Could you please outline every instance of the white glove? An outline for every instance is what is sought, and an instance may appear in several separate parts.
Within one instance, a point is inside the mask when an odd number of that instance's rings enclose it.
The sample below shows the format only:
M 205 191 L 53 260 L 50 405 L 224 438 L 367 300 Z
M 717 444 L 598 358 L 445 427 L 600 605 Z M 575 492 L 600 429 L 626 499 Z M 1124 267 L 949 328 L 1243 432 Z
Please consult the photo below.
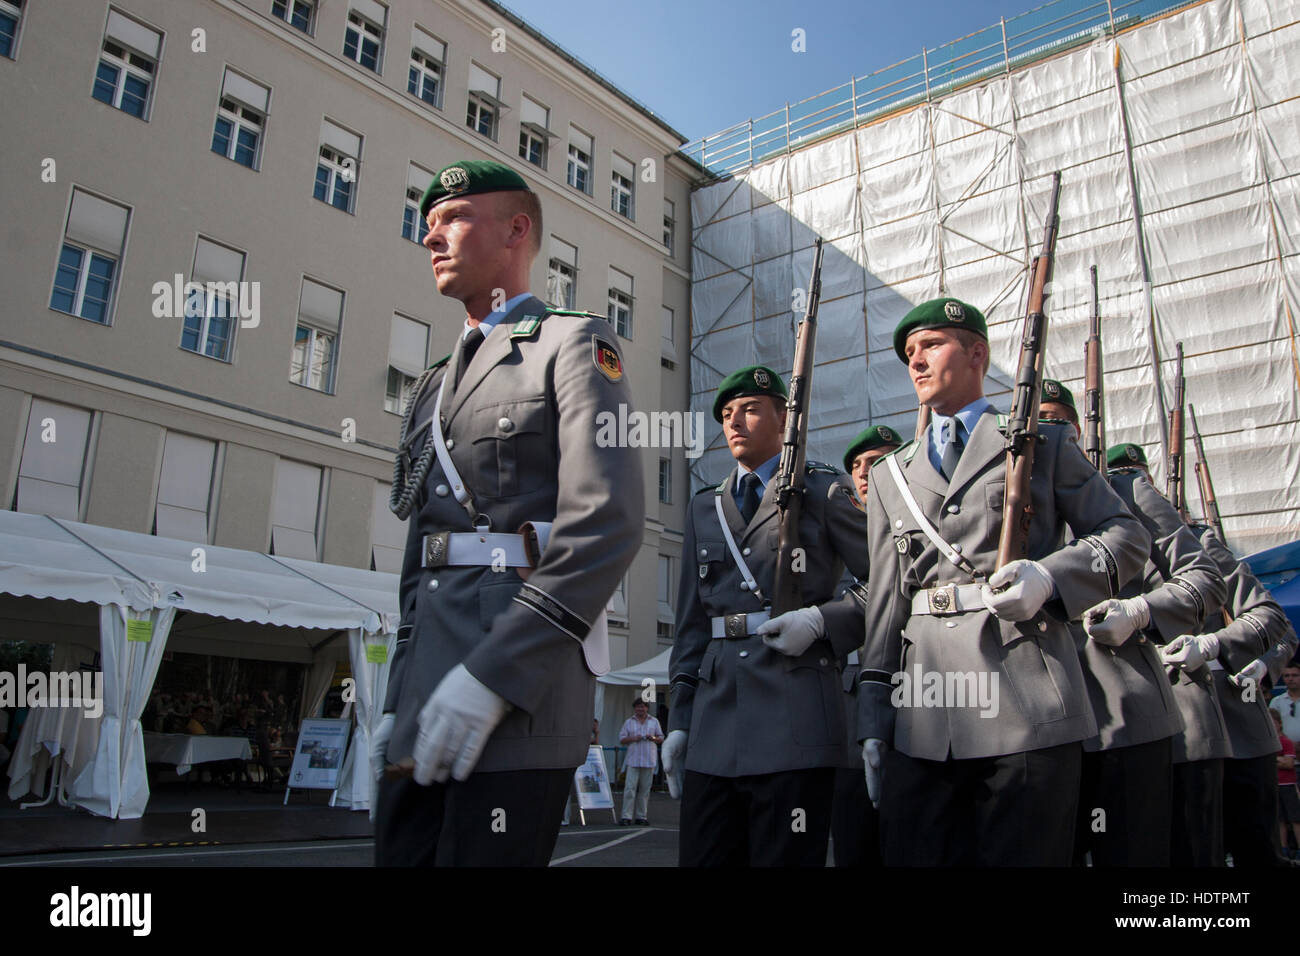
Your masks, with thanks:
M 492 732 L 510 709 L 508 702 L 474 678 L 462 664 L 458 664 L 440 682 L 421 711 L 418 722 L 419 729 L 414 751 L 414 778 L 419 785 L 427 786 L 433 782 L 444 783 L 450 776 L 459 781 L 466 781 L 476 764 Z
M 1087 610 L 1082 619 L 1084 630 L 1094 642 L 1111 647 L 1120 647 L 1134 633 L 1150 624 L 1150 607 L 1143 597 L 1137 597 L 1130 599 L 1108 599 Z
M 767 646 L 788 656 L 797 656 L 805 652 L 814 642 L 825 635 L 825 621 L 817 606 L 793 610 L 767 621 L 758 627 L 755 633 L 761 637 Z
M 1248 685 L 1253 685 L 1257 690 L 1262 686 L 1262 682 L 1269 671 L 1266 664 L 1262 659 L 1256 659 L 1249 664 L 1239 672 L 1229 676 L 1229 680 L 1235 687 L 1242 688 Z
M 1162 662 L 1189 671 L 1195 670 L 1208 661 L 1217 657 L 1219 650 L 1219 639 L 1213 634 L 1203 635 L 1180 635 L 1160 649 Z
M 386 764 L 386 751 L 395 726 L 395 713 L 384 713 L 379 725 L 372 733 L 370 743 L 370 766 L 373 779 L 377 780 L 381 778 Z
M 689 733 L 680 729 L 671 731 L 661 747 L 661 756 L 663 767 L 671 799 L 681 799 L 682 777 Z
M 1015 622 L 1028 620 L 1034 616 L 1051 596 L 1054 586 L 1050 573 L 1039 562 L 1020 559 L 1009 563 L 994 573 L 981 590 L 982 600 L 988 610 L 1001 619 Z
M 883 764 L 888 745 L 885 741 L 875 738 L 867 738 L 863 743 L 863 755 L 866 783 L 868 795 L 874 807 L 878 808 L 881 791 L 881 785 L 883 777 Z

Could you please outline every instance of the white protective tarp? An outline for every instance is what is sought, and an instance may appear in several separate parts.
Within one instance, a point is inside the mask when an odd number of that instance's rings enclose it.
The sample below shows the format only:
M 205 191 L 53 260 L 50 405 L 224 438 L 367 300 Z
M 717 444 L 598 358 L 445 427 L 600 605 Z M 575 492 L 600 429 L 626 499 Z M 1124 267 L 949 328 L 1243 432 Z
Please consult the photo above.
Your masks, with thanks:
M 369 760 L 370 740 L 382 717 L 382 708 L 391 660 L 396 644 L 395 630 L 383 634 L 363 635 L 354 631 L 349 637 L 349 650 L 352 672 L 355 682 L 355 710 L 356 728 L 339 778 L 336 801 L 338 805 L 364 811 L 372 805 L 378 781 L 371 777 Z
M 892 330 L 908 308 L 944 293 L 975 303 L 989 320 L 993 364 L 986 392 L 1005 411 L 1018 350 L 1029 260 L 1040 247 L 1052 172 L 1062 170 L 1061 227 L 1049 313 L 1048 372 L 1082 396 L 1083 348 L 1090 305 L 1088 267 L 1099 269 L 1105 350 L 1108 443 L 1135 441 L 1145 446 L 1158 484 L 1165 476 L 1163 411 L 1172 404 L 1175 343 L 1183 342 L 1188 400 L 1195 406 L 1229 541 L 1242 554 L 1294 538 L 1300 525 L 1300 382 L 1296 320 L 1300 315 L 1300 4 L 1290 0 L 1210 0 L 1189 9 L 772 159 L 693 193 L 692 408 L 709 414 L 717 382 L 740 365 L 762 362 L 788 375 L 793 358 L 792 304 L 809 281 L 815 235 L 826 240 L 808 457 L 840 465 L 847 441 L 868 424 L 887 424 L 910 436 L 917 402 L 904 366 L 892 352 Z M 694 485 L 716 481 L 733 463 L 718 431 L 693 466 Z M 1199 514 L 1197 490 L 1189 486 L 1189 510 Z

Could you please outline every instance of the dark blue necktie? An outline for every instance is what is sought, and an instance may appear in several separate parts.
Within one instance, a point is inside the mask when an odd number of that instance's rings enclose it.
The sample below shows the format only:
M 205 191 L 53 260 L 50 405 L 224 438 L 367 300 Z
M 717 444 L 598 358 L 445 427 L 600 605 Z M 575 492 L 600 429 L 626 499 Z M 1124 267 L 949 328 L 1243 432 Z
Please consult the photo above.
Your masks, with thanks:
M 740 509 L 742 518 L 746 525 L 751 521 L 758 507 L 760 501 L 759 482 L 758 476 L 751 471 L 741 478 L 742 498 Z

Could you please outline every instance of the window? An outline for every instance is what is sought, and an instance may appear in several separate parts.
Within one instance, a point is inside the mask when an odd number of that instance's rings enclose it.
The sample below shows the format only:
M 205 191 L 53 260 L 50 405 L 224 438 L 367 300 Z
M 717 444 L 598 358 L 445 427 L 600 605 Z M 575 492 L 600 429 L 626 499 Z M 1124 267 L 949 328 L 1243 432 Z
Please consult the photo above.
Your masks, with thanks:
M 315 0 L 272 0 L 272 11 L 273 15 L 283 20 L 301 31 L 310 35 L 312 32 L 315 13 Z
M 674 327 L 674 313 L 671 308 L 663 306 L 661 311 L 662 321 L 661 348 L 661 356 L 672 359 L 676 357 Z
M 673 636 L 673 626 L 672 622 L 662 620 L 657 622 L 657 632 L 656 634 L 657 642 L 662 645 L 671 645 L 674 643 Z
M 323 120 L 321 130 L 321 142 L 314 189 L 314 198 L 347 212 L 352 212 L 353 188 L 356 177 L 362 139 L 327 120 Z
M 659 458 L 659 502 L 666 504 L 672 504 L 672 477 L 671 460 L 667 458 Z
M 547 286 L 547 301 L 552 307 L 570 309 L 574 309 L 577 265 L 576 260 L 577 248 L 553 236 L 551 236 L 551 256 L 548 267 Z
M 549 110 L 526 95 L 522 95 L 519 149 L 520 157 L 542 169 L 546 168 L 549 138 L 553 135 L 549 131 Z
M 216 442 L 169 431 L 165 438 L 163 458 L 159 481 L 153 533 L 157 536 L 204 543 L 208 542 L 209 511 L 216 453 Z
M 146 119 L 154 77 L 162 41 L 161 34 L 130 19 L 110 8 L 101 55 L 92 92 L 94 98 L 139 118 Z
M 404 555 L 408 524 L 400 519 L 390 510 L 391 484 L 376 482 L 372 505 L 372 570 L 400 575 Z
M 675 216 L 675 204 L 670 200 L 664 200 L 663 231 L 663 243 L 668 250 L 670 256 L 674 254 Z
M 590 183 L 592 138 L 574 127 L 570 127 L 568 150 L 567 181 L 569 185 L 585 193 L 590 193 L 591 189 Z
M 373 0 L 351 0 L 345 33 L 344 56 L 366 68 L 379 74 L 387 8 Z
M 626 627 L 628 614 L 627 593 L 627 575 L 623 575 L 617 586 L 607 603 L 606 610 L 610 624 Z
M 401 233 L 404 238 L 421 244 L 428 231 L 427 221 L 420 215 L 419 206 L 424 192 L 433 179 L 433 173 L 411 163 L 408 167 L 408 179 L 403 214 Z
M 317 529 L 319 518 L 319 504 L 322 496 L 323 472 L 319 467 L 281 458 L 277 463 L 272 518 L 271 554 L 314 561 L 318 560 Z
M 413 27 L 411 60 L 408 71 L 408 92 L 433 107 L 441 108 L 446 45 L 418 27 Z
M 615 153 L 612 157 L 611 188 L 611 209 L 618 214 L 630 219 L 634 218 L 633 195 L 633 183 L 635 175 L 635 171 L 632 163 Z
M 89 410 L 58 404 L 33 397 L 31 405 L 17 483 L 16 510 L 27 513 L 44 514 L 76 521 L 80 519 L 81 496 L 92 414 Z
M 304 279 L 301 293 L 298 322 L 296 327 L 291 363 L 290 382 L 332 394 L 337 353 L 337 343 L 343 308 L 343 293 L 308 279 Z
M 674 618 L 673 584 L 675 580 L 674 569 L 674 560 L 671 556 L 658 555 L 657 602 L 657 616 L 660 621 L 672 622 Z
M 470 63 L 469 92 L 467 111 L 467 126 L 481 135 L 495 141 L 497 137 L 498 119 L 503 106 L 500 100 L 500 79 L 474 63 Z
M 211 147 L 212 151 L 249 168 L 257 168 L 258 154 L 269 102 L 269 89 L 227 69 L 225 73 Z
M 19 22 L 21 18 L 21 11 L 23 0 L 0 0 L 0 55 L 14 59 Z
M 384 409 L 395 414 L 404 414 L 411 387 L 427 365 L 429 330 L 425 324 L 394 313 L 391 325 L 389 362 Z
M 611 267 L 609 271 L 608 312 L 608 320 L 621 337 L 632 339 L 632 309 L 633 305 L 632 284 L 632 277 Z
M 107 325 L 110 321 L 112 301 L 118 265 L 124 246 L 129 215 L 127 208 L 74 188 L 72 200 L 56 270 L 49 308 Z
M 204 286 L 202 291 L 192 290 L 186 300 L 184 321 L 180 348 L 223 361 L 229 361 L 232 353 L 234 321 L 238 313 L 238 299 L 245 258 L 243 253 L 199 236 L 192 275 L 193 281 Z

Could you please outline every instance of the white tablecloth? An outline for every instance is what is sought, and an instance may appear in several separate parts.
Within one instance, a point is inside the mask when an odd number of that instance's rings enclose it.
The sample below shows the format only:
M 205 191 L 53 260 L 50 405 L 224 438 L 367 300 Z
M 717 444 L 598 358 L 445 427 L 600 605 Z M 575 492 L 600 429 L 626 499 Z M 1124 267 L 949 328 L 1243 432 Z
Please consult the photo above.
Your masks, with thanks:
M 177 774 L 185 774 L 197 763 L 236 759 L 251 760 L 252 754 L 248 738 L 199 735 L 144 733 L 144 743 L 147 762 L 175 764 Z
M 8 773 L 11 782 L 8 791 L 10 798 L 17 800 L 31 792 L 44 797 L 46 790 L 46 776 L 53 759 L 61 759 L 64 765 L 63 781 L 72 781 L 95 755 L 103 715 L 89 717 L 81 707 L 40 707 L 31 709 L 22 729 Z

